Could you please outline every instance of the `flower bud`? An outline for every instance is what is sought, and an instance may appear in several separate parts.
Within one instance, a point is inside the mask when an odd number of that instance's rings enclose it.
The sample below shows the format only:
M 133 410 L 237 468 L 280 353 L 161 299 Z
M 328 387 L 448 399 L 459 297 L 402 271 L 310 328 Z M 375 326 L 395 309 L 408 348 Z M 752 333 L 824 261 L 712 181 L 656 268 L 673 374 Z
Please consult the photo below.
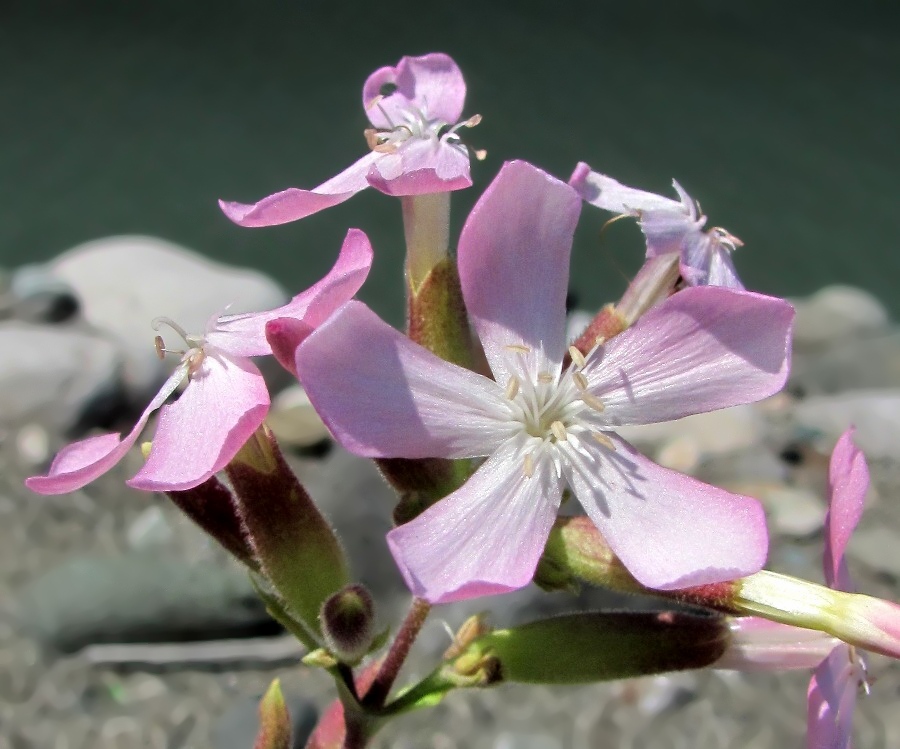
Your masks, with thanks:
M 323 603 L 319 619 L 324 639 L 329 650 L 342 662 L 354 665 L 368 652 L 374 636 L 375 608 L 373 599 L 366 587 L 360 584 L 351 584 L 331 596 Z
M 336 536 L 286 462 L 269 430 L 263 425 L 244 445 L 226 469 L 234 491 L 238 512 L 247 530 L 247 535 L 265 576 L 284 603 L 286 609 L 312 633 L 319 633 L 318 615 L 323 602 L 348 582 L 347 562 Z
M 254 749 L 291 749 L 292 745 L 291 736 L 292 728 L 289 713 L 282 694 L 279 679 L 274 679 L 262 699 L 259 706 L 260 726 L 254 745 Z

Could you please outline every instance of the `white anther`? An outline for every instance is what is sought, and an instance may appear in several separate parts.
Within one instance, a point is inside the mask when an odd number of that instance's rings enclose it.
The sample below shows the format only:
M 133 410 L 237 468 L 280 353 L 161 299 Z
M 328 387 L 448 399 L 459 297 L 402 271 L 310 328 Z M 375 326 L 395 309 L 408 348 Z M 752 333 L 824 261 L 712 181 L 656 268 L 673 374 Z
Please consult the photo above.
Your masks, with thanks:
M 534 461 L 533 457 L 531 453 L 525 455 L 523 463 L 523 470 L 524 474 L 527 478 L 531 478 L 534 473 Z
M 601 432 L 591 432 L 592 436 L 594 440 L 602 446 L 612 451 L 616 450 L 615 444 L 612 441 L 607 435 Z
M 547 372 L 540 372 L 537 378 L 539 382 L 544 384 L 548 384 L 553 383 L 554 379 L 553 375 Z
M 561 421 L 557 420 L 551 424 L 550 429 L 554 436 L 559 441 L 567 441 L 567 433 L 566 429 L 564 425 Z
M 601 399 L 583 390 L 580 394 L 581 400 L 590 408 L 598 412 L 603 412 L 605 409 L 605 405 Z
M 584 367 L 586 363 L 585 357 L 579 349 L 573 345 L 568 348 L 568 350 L 571 358 L 574 364 L 580 369 Z
M 576 372 L 571 376 L 577 388 L 581 391 L 585 391 L 588 386 L 588 381 L 586 377 L 582 372 Z
M 520 384 L 519 378 L 514 375 L 510 377 L 506 387 L 505 395 L 508 400 L 513 400 L 518 393 L 519 392 Z
M 508 344 L 504 347 L 509 351 L 525 355 L 530 353 L 531 349 L 527 346 L 518 344 Z

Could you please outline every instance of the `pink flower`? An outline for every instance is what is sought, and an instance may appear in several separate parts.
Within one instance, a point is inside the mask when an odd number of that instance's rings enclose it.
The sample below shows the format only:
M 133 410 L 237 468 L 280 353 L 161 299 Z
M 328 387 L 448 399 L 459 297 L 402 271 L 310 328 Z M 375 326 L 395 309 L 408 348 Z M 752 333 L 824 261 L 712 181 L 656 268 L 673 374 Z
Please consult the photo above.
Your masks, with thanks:
M 814 672 L 808 691 L 808 731 L 807 746 L 811 749 L 847 749 L 851 742 L 852 717 L 859 688 L 868 689 L 865 663 L 855 647 L 840 642 Z M 853 591 L 844 555 L 848 541 L 862 514 L 865 496 L 869 483 L 869 475 L 865 457 L 852 441 L 853 433 L 851 428 L 841 436 L 833 451 L 829 468 L 830 504 L 825 523 L 825 541 L 824 570 L 827 584 L 833 588 L 849 592 Z
M 648 258 L 675 252 L 680 254 L 681 273 L 687 284 L 693 286 L 709 285 L 743 289 L 743 285 L 737 276 L 730 254 L 744 243 L 719 226 L 703 231 L 707 219 L 700 211 L 699 206 L 674 179 L 672 184 L 680 197 L 677 201 L 623 185 L 610 177 L 591 171 L 588 164 L 580 162 L 573 173 L 570 183 L 581 195 L 586 202 L 608 211 L 637 217 L 646 240 Z
M 388 543 L 413 593 L 437 603 L 508 591 L 529 584 L 567 485 L 622 561 L 642 584 L 657 588 L 674 588 L 729 579 L 758 570 L 766 557 L 767 539 L 763 512 L 755 500 L 723 491 L 652 463 L 614 433 L 615 426 L 661 421 L 759 399 L 779 390 L 787 376 L 792 308 L 785 301 L 716 287 L 681 291 L 642 317 L 636 325 L 583 357 L 576 350 L 565 368 L 565 305 L 570 248 L 582 201 L 573 189 L 525 162 L 507 162 L 471 213 L 460 238 L 458 260 L 464 299 L 493 373 L 494 380 L 443 361 L 385 324 L 361 303 L 350 302 L 299 346 L 297 369 L 313 403 L 337 439 L 353 452 L 369 457 L 487 458 L 466 483 L 412 521 L 388 533 Z
M 249 357 L 273 353 L 266 336 L 267 323 L 287 323 L 296 341 L 326 320 L 333 311 L 356 293 L 368 274 L 373 254 L 366 234 L 355 229 L 349 231 L 336 264 L 325 278 L 281 307 L 264 313 L 231 315 L 212 319 L 203 336 L 189 335 L 167 318 L 157 319 L 180 333 L 186 345 L 180 364 L 142 414 L 132 431 L 123 439 L 115 433 L 96 436 L 69 445 L 56 456 L 47 475 L 28 478 L 25 485 L 40 494 L 60 494 L 80 488 L 112 468 L 135 443 L 153 411 L 162 407 L 157 430 L 147 462 L 127 484 L 143 490 L 181 490 L 195 487 L 223 468 L 262 422 L 269 408 L 269 397 L 263 377 Z M 173 404 L 163 405 L 185 379 L 188 384 L 182 395 Z
M 345 201 L 358 192 L 370 186 L 388 195 L 402 196 L 451 191 L 471 186 L 468 150 L 458 137 L 458 128 L 477 125 L 479 116 L 459 123 L 464 103 L 466 88 L 459 68 L 449 56 L 438 52 L 418 57 L 403 57 L 396 67 L 383 67 L 370 75 L 363 88 L 363 105 L 373 127 L 364 133 L 372 151 L 340 174 L 311 190 L 290 188 L 267 197 L 252 205 L 220 201 L 220 205 L 226 216 L 239 225 L 249 227 L 270 226 L 294 221 Z

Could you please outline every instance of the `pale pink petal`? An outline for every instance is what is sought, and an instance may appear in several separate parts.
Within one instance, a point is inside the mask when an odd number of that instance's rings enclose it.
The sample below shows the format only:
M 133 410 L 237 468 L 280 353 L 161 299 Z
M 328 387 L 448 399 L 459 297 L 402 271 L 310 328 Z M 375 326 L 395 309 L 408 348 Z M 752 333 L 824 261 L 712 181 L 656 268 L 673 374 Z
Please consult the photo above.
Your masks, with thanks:
M 433 138 L 426 139 L 413 137 L 399 146 L 397 152 L 385 154 L 371 166 L 366 178 L 370 185 L 381 192 L 393 196 L 404 196 L 449 191 L 468 188 L 471 184 L 469 156 L 465 146 Z
M 442 603 L 507 592 L 523 587 L 530 582 L 555 518 L 561 497 L 561 487 L 549 461 L 538 461 L 532 477 L 526 477 L 523 470 L 523 456 L 514 439 L 510 440 L 489 458 L 462 487 L 438 502 L 412 521 L 391 531 L 387 537 L 389 547 L 411 591 L 432 603 Z
M 592 171 L 588 164 L 580 162 L 576 167 L 569 181 L 570 186 L 574 187 L 585 201 L 602 209 L 618 214 L 636 214 L 643 211 L 685 212 L 685 207 L 678 201 L 623 185 L 611 177 Z
M 207 353 L 200 369 L 191 379 L 186 389 L 178 400 L 162 409 L 149 457 L 139 472 L 127 483 L 135 488 L 153 491 L 185 490 L 199 485 L 225 466 L 264 420 L 269 404 L 269 397 L 263 377 L 257 368 L 248 359 L 232 359 Z
M 129 434 L 122 441 L 119 434 L 107 434 L 95 436 L 72 444 L 61 450 L 52 463 L 47 475 L 28 478 L 25 482 L 29 489 L 41 494 L 62 494 L 81 488 L 112 468 L 136 442 L 152 413 L 162 406 L 183 381 L 186 374 L 186 366 L 181 366 L 176 369 L 144 411 Z
M 567 477 L 574 493 L 613 551 L 635 578 L 647 587 L 666 590 L 731 580 L 757 572 L 765 562 L 768 542 L 764 513 L 760 504 L 752 498 L 731 493 L 662 467 L 641 455 L 629 444 L 611 434 L 616 451 L 593 447 L 597 456 L 594 462 L 573 455 L 571 474 Z
M 830 502 L 825 521 L 825 544 L 824 567 L 826 580 L 829 586 L 852 592 L 853 587 L 848 574 L 844 555 L 848 541 L 862 514 L 865 496 L 869 486 L 869 473 L 865 457 L 852 440 L 855 431 L 852 427 L 841 435 L 832 453 L 829 468 Z
M 849 749 L 851 744 L 852 719 L 858 691 L 857 670 L 851 659 L 850 647 L 840 643 L 831 653 L 827 659 L 820 664 L 810 682 L 808 694 L 807 749 Z
M 712 251 L 710 261 L 709 272 L 706 283 L 710 285 L 726 287 L 741 290 L 745 288 L 738 276 L 732 260 L 731 253 L 727 248 L 719 247 Z
M 266 337 L 266 325 L 269 321 L 285 318 L 295 319 L 313 328 L 329 317 L 336 309 L 355 295 L 367 277 L 373 259 L 373 250 L 366 234 L 358 229 L 350 229 L 344 241 L 337 261 L 325 277 L 281 307 L 264 312 L 233 315 L 221 317 L 216 321 L 214 328 L 206 333 L 205 342 L 232 356 L 243 357 L 271 354 L 271 346 Z M 293 351 L 289 359 L 293 361 Z
M 694 222 L 680 207 L 679 210 L 664 209 L 660 210 L 649 210 L 641 212 L 639 224 L 646 241 L 646 257 L 650 258 L 677 252 L 683 255 L 683 250 L 688 237 L 692 236 L 703 237 L 703 233 L 698 227 L 698 222 Z
M 432 53 L 417 57 L 402 57 L 396 67 L 387 66 L 377 70 L 369 76 L 363 87 L 363 104 L 371 123 L 377 128 L 387 129 L 405 123 L 404 113 L 411 108 L 419 110 L 431 119 L 440 119 L 451 125 L 458 121 L 463 110 L 466 88 L 462 73 L 456 64 L 448 55 L 441 53 Z
M 596 420 L 610 426 L 653 423 L 758 400 L 777 392 L 784 384 L 789 370 L 791 331 L 794 314 L 792 306 L 783 300 L 749 292 L 706 286 L 686 289 L 674 295 L 642 316 L 635 325 L 590 354 L 584 372 L 588 380 L 590 392 L 604 401 L 606 409 Z
M 562 359 L 565 345 L 565 300 L 568 282 L 571 245 L 580 210 L 580 200 L 572 188 L 528 163 L 514 160 L 505 164 L 470 213 L 460 237 L 458 253 L 459 272 L 466 306 L 483 345 L 490 366 L 498 382 L 505 383 L 509 376 L 510 345 L 542 349 L 547 360 L 558 366 Z
M 311 402 L 339 442 L 352 452 L 369 457 L 436 457 L 455 458 L 485 456 L 494 451 L 514 430 L 502 389 L 492 380 L 442 360 L 383 322 L 360 302 L 350 302 L 299 345 L 295 366 Z
M 730 624 L 731 640 L 725 653 L 715 664 L 715 668 L 751 672 L 815 668 L 828 656 L 839 641 L 835 638 L 825 633 L 775 622 L 759 617 L 738 617 Z
M 245 204 L 220 200 L 218 204 L 227 217 L 240 226 L 249 227 L 260 227 L 277 225 L 295 221 L 345 201 L 358 192 L 369 186 L 366 176 L 373 162 L 380 158 L 381 154 L 371 151 L 341 173 L 315 188 L 310 190 L 290 188 L 266 197 L 254 204 Z

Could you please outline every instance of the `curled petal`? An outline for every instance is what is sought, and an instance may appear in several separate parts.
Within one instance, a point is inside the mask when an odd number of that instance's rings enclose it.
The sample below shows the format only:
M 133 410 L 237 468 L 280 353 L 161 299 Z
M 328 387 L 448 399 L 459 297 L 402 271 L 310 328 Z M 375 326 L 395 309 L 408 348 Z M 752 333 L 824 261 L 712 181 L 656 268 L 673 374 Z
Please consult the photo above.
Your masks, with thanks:
M 345 201 L 358 192 L 370 186 L 365 177 L 373 163 L 382 155 L 378 153 L 370 152 L 341 173 L 317 187 L 310 190 L 290 188 L 269 196 L 254 204 L 245 204 L 220 200 L 219 205 L 226 216 L 236 224 L 246 227 L 260 227 L 277 225 L 295 221 Z
M 311 401 L 331 432 L 348 450 L 367 457 L 438 457 L 455 458 L 485 456 L 494 451 L 510 433 L 508 411 L 502 391 L 494 381 L 442 360 L 386 324 L 361 303 L 351 301 L 312 334 L 297 349 L 296 369 Z
M 859 686 L 858 671 L 849 646 L 840 643 L 831 653 L 828 658 L 820 664 L 810 682 L 808 696 L 807 749 L 850 749 L 852 721 Z
M 842 434 L 833 450 L 829 466 L 830 503 L 825 522 L 825 546 L 824 565 L 826 580 L 829 586 L 852 592 L 852 585 L 847 570 L 844 555 L 848 541 L 862 514 L 865 496 L 869 486 L 869 470 L 864 455 L 853 442 L 854 429 L 850 428 Z
M 269 404 L 269 396 L 261 372 L 248 360 L 207 354 L 199 371 L 192 376 L 188 386 L 178 400 L 162 409 L 156 433 L 148 459 L 140 471 L 126 483 L 136 488 L 151 491 L 185 490 L 198 485 L 223 468 L 264 420 Z
M 573 460 L 570 483 L 574 493 L 615 554 L 638 581 L 649 588 L 669 590 L 730 580 L 757 572 L 765 562 L 768 543 L 764 512 L 757 500 L 728 492 L 659 466 L 638 453 L 633 447 L 614 435 L 615 451 L 599 449 L 595 462 Z
M 685 289 L 643 315 L 636 324 L 590 354 L 584 371 L 590 392 L 606 404 L 603 421 L 612 426 L 660 422 L 758 400 L 777 392 L 786 381 L 790 359 L 790 338 L 794 314 L 793 307 L 783 300 L 749 292 L 707 286 Z
M 296 369 L 296 352 L 300 344 L 313 332 L 314 328 L 302 321 L 291 318 L 278 318 L 267 323 L 265 330 L 266 338 L 277 361 L 294 376 L 298 376 Z
M 562 360 L 565 342 L 565 299 L 568 285 L 571 244 L 580 212 L 580 199 L 570 187 L 528 163 L 513 160 L 505 164 L 470 213 L 460 237 L 458 255 L 460 278 L 467 309 L 480 338 L 495 378 L 503 385 L 509 378 L 510 345 L 542 350 L 548 361 L 557 368 Z
M 391 128 L 404 122 L 404 115 L 411 107 L 423 112 L 430 118 L 442 120 L 449 124 L 456 124 L 462 113 L 466 91 L 465 83 L 460 69 L 448 55 L 441 53 L 432 53 L 423 56 L 402 58 L 396 67 L 387 66 L 379 69 L 370 75 L 363 87 L 363 105 L 372 124 L 378 128 Z
M 742 290 L 745 288 L 738 276 L 731 257 L 731 252 L 724 248 L 719 247 L 712 251 L 710 257 L 710 263 L 708 276 L 705 282 L 707 285 L 718 286 Z
M 623 185 L 611 177 L 592 171 L 589 165 L 581 161 L 576 167 L 568 183 L 579 193 L 583 200 L 602 209 L 618 214 L 637 214 L 644 211 L 656 211 L 668 213 L 679 213 L 686 215 L 685 207 L 681 202 L 651 193 Z
M 336 309 L 355 295 L 367 277 L 373 259 L 373 250 L 366 234 L 359 229 L 350 229 L 344 241 L 337 261 L 325 277 L 281 307 L 264 312 L 233 315 L 219 318 L 205 337 L 207 343 L 231 356 L 242 357 L 272 354 L 271 345 L 267 338 L 266 325 L 271 321 L 281 319 L 292 319 L 312 329 L 329 317 Z M 293 368 L 293 350 L 289 357 Z
M 186 365 L 175 370 L 142 414 L 129 434 L 122 440 L 118 434 L 99 435 L 72 444 L 61 450 L 52 463 L 46 476 L 27 478 L 25 484 L 32 490 L 41 494 L 62 494 L 81 488 L 112 468 L 128 451 L 135 443 L 152 413 L 166 401 L 183 381 L 187 373 Z
M 410 138 L 393 153 L 385 154 L 371 165 L 366 178 L 371 186 L 383 193 L 394 196 L 404 196 L 449 191 L 468 188 L 471 184 L 469 156 L 465 146 L 433 138 Z
M 530 582 L 552 526 L 561 498 L 561 487 L 549 461 L 538 461 L 531 476 L 527 477 L 523 470 L 523 453 L 511 439 L 489 458 L 462 487 L 438 502 L 412 521 L 391 531 L 387 537 L 390 549 L 412 593 L 436 604 L 507 592 L 523 587 Z

